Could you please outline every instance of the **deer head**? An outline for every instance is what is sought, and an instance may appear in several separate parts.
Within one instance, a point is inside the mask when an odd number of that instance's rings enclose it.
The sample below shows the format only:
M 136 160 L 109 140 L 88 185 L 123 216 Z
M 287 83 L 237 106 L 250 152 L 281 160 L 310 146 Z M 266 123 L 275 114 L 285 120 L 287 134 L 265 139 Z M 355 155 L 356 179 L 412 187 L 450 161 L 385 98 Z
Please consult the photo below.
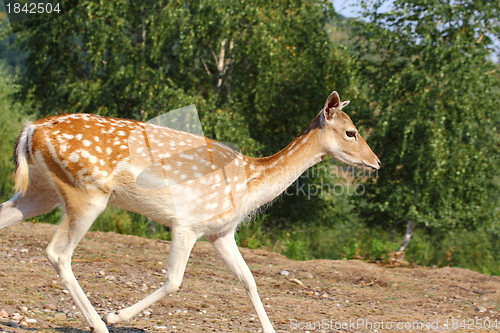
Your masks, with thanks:
M 335 90 L 328 98 L 323 109 L 320 114 L 320 124 L 322 140 L 325 144 L 325 153 L 346 164 L 357 167 L 366 171 L 374 171 L 379 169 L 381 165 L 380 161 L 359 133 L 350 118 L 342 109 L 349 104 L 349 101 L 341 101 L 338 94 Z

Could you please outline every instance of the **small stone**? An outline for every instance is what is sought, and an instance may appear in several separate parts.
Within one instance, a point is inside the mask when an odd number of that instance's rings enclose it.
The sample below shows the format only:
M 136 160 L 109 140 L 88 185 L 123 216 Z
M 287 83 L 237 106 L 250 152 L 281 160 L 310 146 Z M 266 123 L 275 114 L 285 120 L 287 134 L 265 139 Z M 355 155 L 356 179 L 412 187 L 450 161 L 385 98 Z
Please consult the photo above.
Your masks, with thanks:
M 21 314 L 17 313 L 13 313 L 11 316 L 11 318 L 15 321 L 19 321 L 24 317 Z
M 19 324 L 15 322 L 11 321 L 10 321 L 6 323 L 6 327 L 7 326 L 15 328 L 18 328 L 19 326 Z
M 37 320 L 35 319 L 25 319 L 25 321 L 28 325 L 32 325 L 37 323 Z
M 145 311 L 143 312 L 144 316 L 150 316 L 151 314 L 151 312 L 149 311 Z
M 165 326 L 154 326 L 154 329 L 157 330 L 165 330 L 168 328 Z
M 27 253 L 30 251 L 27 249 L 21 249 L 20 252 L 23 253 Z
M 303 276 L 307 279 L 312 279 L 315 277 L 310 273 L 309 272 L 307 273 Z
M 0 317 L 3 318 L 8 318 L 8 314 L 4 309 L 0 309 Z
M 106 275 L 105 274 L 105 272 L 103 271 L 99 271 L 99 273 L 98 274 L 102 276 Z
M 482 313 L 487 311 L 488 310 L 484 307 L 477 307 L 476 310 L 477 311 Z
M 29 313 L 28 312 L 28 308 L 24 306 L 20 307 L 21 312 L 25 314 Z
M 67 316 L 66 315 L 65 313 L 58 313 L 54 315 L 54 319 L 59 320 L 65 320 Z
M 289 276 L 289 272 L 286 270 L 284 270 L 280 272 L 280 275 L 285 276 Z
M 302 282 L 300 280 L 293 278 L 289 280 L 289 281 L 297 284 L 301 286 L 304 286 Z
M 111 275 L 109 275 L 105 277 L 106 280 L 113 281 L 117 278 L 116 277 Z
M 65 290 L 61 290 L 61 292 L 65 294 L 69 294 L 69 291 L 64 289 Z
M 326 293 L 325 293 L 320 296 L 323 298 L 327 298 L 330 296 Z
M 57 310 L 57 309 L 56 305 L 52 304 L 45 304 L 43 308 L 49 310 Z

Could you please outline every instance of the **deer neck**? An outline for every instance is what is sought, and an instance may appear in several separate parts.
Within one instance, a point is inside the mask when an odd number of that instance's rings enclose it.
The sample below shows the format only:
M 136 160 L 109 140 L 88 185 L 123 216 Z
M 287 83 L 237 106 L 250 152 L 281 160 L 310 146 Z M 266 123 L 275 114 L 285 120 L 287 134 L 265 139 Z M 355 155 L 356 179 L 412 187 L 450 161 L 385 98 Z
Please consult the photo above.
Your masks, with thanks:
M 303 172 L 320 161 L 325 154 L 320 147 L 318 137 L 319 128 L 310 125 L 307 129 L 287 146 L 277 153 L 271 156 L 262 158 L 255 158 L 247 157 L 246 171 L 249 203 L 252 209 L 255 209 L 275 198 L 288 188 Z

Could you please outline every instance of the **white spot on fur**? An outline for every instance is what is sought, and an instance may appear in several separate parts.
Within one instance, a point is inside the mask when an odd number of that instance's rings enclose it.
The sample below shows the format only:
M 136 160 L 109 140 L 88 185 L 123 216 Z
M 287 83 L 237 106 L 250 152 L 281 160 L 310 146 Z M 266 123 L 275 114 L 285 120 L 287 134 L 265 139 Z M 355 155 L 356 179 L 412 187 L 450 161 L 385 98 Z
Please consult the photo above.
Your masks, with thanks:
M 84 146 L 88 147 L 89 145 L 90 147 L 91 142 L 88 140 L 83 140 L 83 142 L 82 142 Z
M 76 135 L 76 139 L 79 140 L 81 140 L 83 136 L 83 135 L 79 133 L 79 134 Z
M 112 149 L 109 147 L 106 148 L 106 152 L 109 156 L 112 152 Z
M 81 153 L 82 157 L 87 158 L 91 155 L 90 154 L 88 151 L 84 150 L 82 150 Z
M 79 158 L 79 156 L 77 152 L 72 152 L 68 158 L 70 161 L 75 163 L 78 162 Z
M 93 155 L 90 155 L 89 160 L 90 163 L 96 163 L 97 161 L 97 157 Z

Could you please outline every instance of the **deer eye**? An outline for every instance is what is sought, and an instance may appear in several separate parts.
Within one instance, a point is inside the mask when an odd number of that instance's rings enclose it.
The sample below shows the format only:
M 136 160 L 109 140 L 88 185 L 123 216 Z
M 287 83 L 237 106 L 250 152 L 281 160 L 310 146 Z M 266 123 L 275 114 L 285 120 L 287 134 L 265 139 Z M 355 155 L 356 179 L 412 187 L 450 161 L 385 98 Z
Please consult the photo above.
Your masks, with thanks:
M 346 133 L 347 137 L 356 137 L 356 131 L 352 130 L 344 132 Z

